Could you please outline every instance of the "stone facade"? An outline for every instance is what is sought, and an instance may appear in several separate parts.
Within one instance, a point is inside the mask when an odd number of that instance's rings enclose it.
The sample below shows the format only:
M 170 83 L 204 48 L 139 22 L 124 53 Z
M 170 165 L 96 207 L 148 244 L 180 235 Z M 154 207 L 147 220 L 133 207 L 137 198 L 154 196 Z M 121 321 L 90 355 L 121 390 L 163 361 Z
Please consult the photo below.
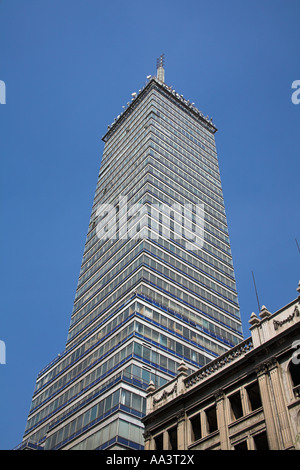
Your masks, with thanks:
M 249 319 L 251 336 L 224 354 L 189 376 L 184 362 L 179 368 L 177 377 L 157 390 L 152 383 L 148 388 L 146 416 L 143 420 L 145 427 L 145 450 L 277 450 L 300 449 L 300 348 L 300 296 L 272 315 L 264 306 L 258 317 L 253 313 Z M 300 282 L 297 291 L 300 292 Z

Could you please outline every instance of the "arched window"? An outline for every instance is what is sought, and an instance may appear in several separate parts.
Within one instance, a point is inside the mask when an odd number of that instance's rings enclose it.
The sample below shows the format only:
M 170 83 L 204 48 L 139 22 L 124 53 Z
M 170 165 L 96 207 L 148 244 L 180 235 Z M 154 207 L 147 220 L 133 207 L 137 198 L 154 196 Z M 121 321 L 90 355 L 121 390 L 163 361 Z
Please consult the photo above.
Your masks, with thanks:
M 294 387 L 300 385 L 300 364 L 294 363 L 296 362 L 291 361 L 289 368 L 290 370 L 291 377 L 293 384 Z

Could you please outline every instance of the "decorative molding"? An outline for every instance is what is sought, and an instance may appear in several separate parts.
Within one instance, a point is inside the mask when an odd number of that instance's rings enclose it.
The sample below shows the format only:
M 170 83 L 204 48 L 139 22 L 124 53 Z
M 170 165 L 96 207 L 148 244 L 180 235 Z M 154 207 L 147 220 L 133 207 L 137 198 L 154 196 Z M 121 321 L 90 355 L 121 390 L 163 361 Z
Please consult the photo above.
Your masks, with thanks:
M 258 377 L 262 376 L 262 375 L 266 374 L 271 370 L 277 367 L 278 366 L 278 362 L 276 357 L 274 356 L 272 357 L 258 365 L 255 369 L 255 371 Z
M 185 420 L 185 409 L 184 411 L 183 409 L 179 411 L 176 415 L 177 421 L 179 422 L 183 420 Z
M 172 395 L 172 394 L 177 392 L 177 382 L 176 382 L 173 387 L 170 391 L 164 390 L 161 395 L 157 398 L 153 397 L 153 403 L 154 405 L 167 398 L 168 398 L 168 396 Z
M 227 352 L 222 355 L 201 368 L 200 370 L 194 373 L 187 377 L 184 381 L 186 388 L 188 388 L 194 385 L 224 367 L 238 358 L 244 355 L 248 352 L 253 349 L 252 338 L 250 337 Z
M 225 396 L 224 390 L 222 389 L 218 389 L 214 394 L 214 395 L 216 402 L 219 401 L 223 400 Z
M 273 323 L 275 331 L 279 329 L 278 328 L 291 321 L 295 318 L 293 317 L 299 317 L 300 315 L 300 314 L 298 306 L 297 304 L 294 309 L 294 312 L 287 317 L 283 320 L 279 321 L 280 320 L 273 320 Z
M 267 363 L 266 362 L 259 364 L 255 369 L 255 371 L 258 377 L 260 377 L 267 373 L 268 370 Z

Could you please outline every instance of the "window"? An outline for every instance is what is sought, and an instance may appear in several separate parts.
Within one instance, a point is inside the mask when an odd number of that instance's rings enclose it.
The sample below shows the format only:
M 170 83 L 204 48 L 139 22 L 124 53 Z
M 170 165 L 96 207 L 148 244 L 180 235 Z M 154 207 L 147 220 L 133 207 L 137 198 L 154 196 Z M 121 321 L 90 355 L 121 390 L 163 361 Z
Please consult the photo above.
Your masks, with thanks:
M 126 405 L 124 406 L 130 407 L 130 401 L 131 395 L 129 391 L 122 389 L 121 392 L 121 404 Z
M 251 407 L 252 412 L 253 411 L 261 407 L 262 405 L 260 393 L 259 386 L 257 382 L 256 382 L 247 387 L 246 389 Z
M 247 443 L 247 441 L 243 441 L 234 445 L 234 450 L 242 451 L 247 450 L 248 450 Z
M 191 438 L 192 442 L 193 442 L 201 438 L 201 426 L 200 415 L 199 413 L 191 418 L 190 417 L 191 431 Z
M 142 397 L 133 393 L 132 396 L 132 408 L 136 410 L 141 411 L 142 407 Z
M 158 450 L 163 450 L 163 434 L 160 434 L 154 438 L 155 445 L 155 449 Z
M 97 413 L 97 405 L 95 405 L 92 409 L 91 407 L 90 414 L 90 421 L 94 421 L 92 420 L 96 419 Z
M 207 425 L 208 429 L 208 433 L 211 433 L 217 430 L 218 428 L 216 412 L 216 407 L 214 406 L 206 410 Z
M 295 363 L 292 361 L 290 364 L 289 368 L 291 377 L 293 383 L 293 387 L 296 387 L 300 385 L 300 365 Z
M 263 432 L 255 436 L 254 437 L 254 442 L 256 450 L 269 450 L 268 439 L 267 441 L 267 436 L 266 432 Z
M 177 444 L 177 426 L 173 428 L 172 427 L 169 431 L 168 429 L 169 444 L 169 448 L 172 450 L 177 450 L 178 445 Z
M 238 390 L 238 392 L 229 397 L 230 405 L 231 405 L 232 419 L 235 420 L 236 420 L 243 416 L 243 412 L 242 407 L 240 392 Z
M 128 439 L 129 431 L 129 423 L 125 421 L 121 420 L 119 420 L 119 428 L 118 432 L 119 436 L 123 437 Z

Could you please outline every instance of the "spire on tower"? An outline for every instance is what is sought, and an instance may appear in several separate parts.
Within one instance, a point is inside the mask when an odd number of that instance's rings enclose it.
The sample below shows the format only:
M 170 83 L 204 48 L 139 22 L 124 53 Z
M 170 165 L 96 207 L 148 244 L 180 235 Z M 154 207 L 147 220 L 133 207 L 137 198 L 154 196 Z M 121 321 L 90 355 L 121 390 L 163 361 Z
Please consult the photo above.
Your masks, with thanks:
M 164 65 L 165 61 L 164 54 L 162 54 L 157 60 L 156 66 L 157 70 L 157 77 L 159 81 L 164 82 Z

